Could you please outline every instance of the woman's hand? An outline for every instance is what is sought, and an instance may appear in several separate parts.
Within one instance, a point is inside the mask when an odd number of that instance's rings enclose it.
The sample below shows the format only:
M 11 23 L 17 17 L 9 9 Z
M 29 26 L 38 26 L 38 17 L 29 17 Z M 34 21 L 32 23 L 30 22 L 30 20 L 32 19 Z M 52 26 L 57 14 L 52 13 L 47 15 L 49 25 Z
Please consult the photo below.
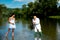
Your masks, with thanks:
M 11 24 L 14 25 L 14 23 Z
M 10 22 L 8 22 L 13 25 L 15 24 Z

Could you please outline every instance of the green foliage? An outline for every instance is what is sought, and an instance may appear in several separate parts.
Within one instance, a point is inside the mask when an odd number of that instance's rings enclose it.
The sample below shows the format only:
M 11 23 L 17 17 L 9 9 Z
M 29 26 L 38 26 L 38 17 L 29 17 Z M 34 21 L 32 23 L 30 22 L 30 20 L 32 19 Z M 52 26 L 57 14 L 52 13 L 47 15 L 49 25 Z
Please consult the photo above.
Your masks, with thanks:
M 14 8 L 14 9 L 8 8 L 4 4 L 0 4 L 0 16 L 2 17 L 2 16 L 9 16 L 10 15 L 10 13 L 15 13 L 17 18 L 20 18 L 20 17 L 31 17 L 31 15 L 33 15 L 33 14 L 39 14 L 39 16 L 42 14 L 42 15 L 44 15 L 44 16 L 57 15 L 60 13 L 60 11 L 59 11 L 60 9 L 59 8 L 57 8 L 56 2 L 57 3 L 57 0 L 36 0 L 35 2 L 31 2 L 26 5 L 26 4 L 22 5 L 22 8 Z M 58 11 L 58 14 L 57 14 L 57 11 Z M 57 10 L 58 9 L 58 10 Z

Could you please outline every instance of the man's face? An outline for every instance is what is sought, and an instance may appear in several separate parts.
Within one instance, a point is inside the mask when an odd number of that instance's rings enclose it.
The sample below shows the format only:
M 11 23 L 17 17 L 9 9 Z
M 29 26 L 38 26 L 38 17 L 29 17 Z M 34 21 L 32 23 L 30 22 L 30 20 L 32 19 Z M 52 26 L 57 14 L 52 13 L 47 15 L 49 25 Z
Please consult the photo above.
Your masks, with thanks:
M 34 16 L 34 20 L 35 19 L 38 17 Z

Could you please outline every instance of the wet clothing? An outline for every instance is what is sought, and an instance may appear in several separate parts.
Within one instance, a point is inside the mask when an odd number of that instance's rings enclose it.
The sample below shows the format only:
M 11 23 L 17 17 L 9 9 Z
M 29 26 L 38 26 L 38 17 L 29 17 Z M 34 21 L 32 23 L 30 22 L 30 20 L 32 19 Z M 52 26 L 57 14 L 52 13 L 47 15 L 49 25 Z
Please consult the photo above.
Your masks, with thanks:
M 14 19 L 10 18 L 9 28 L 15 29 L 16 28 L 15 21 Z M 12 23 L 14 24 L 11 24 Z
M 34 21 L 34 19 L 31 21 L 36 23 L 33 23 L 34 27 L 34 31 L 37 32 L 37 31 L 41 32 L 41 27 L 39 18 L 36 18 Z

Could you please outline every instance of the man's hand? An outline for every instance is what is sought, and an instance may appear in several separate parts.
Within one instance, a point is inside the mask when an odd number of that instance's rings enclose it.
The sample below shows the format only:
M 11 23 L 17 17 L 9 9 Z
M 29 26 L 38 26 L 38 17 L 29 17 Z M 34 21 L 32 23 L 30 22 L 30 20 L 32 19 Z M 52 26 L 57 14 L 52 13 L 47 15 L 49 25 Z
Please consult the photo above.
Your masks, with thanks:
M 33 22 L 33 24 L 36 24 L 36 22 Z

